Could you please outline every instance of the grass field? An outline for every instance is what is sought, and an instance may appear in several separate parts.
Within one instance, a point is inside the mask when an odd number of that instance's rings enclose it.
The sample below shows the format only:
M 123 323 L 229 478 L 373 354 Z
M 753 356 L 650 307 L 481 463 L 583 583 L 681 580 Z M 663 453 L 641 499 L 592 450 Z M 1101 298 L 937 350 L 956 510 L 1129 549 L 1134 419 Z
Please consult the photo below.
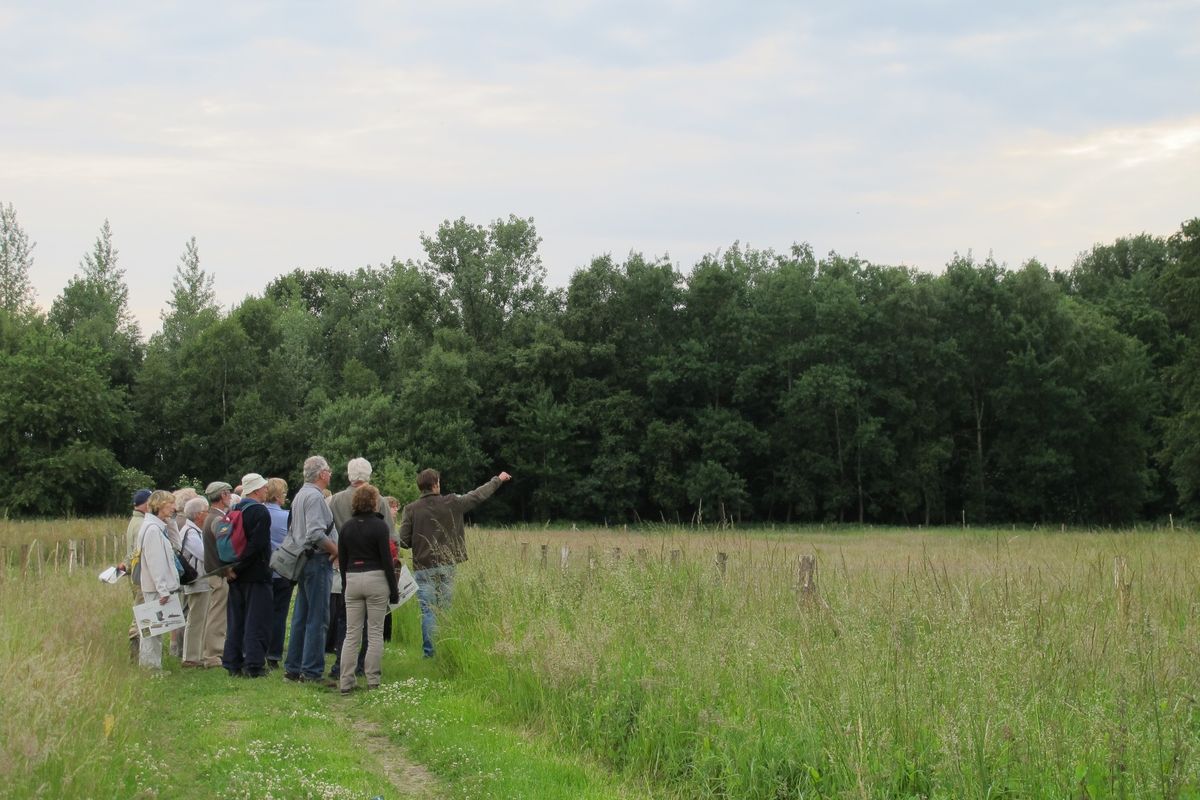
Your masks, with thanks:
M 64 565 L 22 578 L 12 558 L 0 586 L 1 711 L 0 770 L 9 796 L 86 797 L 836 797 L 1200 797 L 1200 584 L 1196 581 L 1200 540 L 1188 531 L 1122 533 L 861 529 L 689 533 L 532 530 L 473 531 L 437 660 L 419 660 L 414 608 L 407 607 L 385 661 L 384 690 L 347 699 L 279 682 L 233 682 L 214 672 L 180 672 L 172 659 L 164 676 L 151 678 L 129 666 L 123 640 L 128 591 L 98 584 L 92 567 L 68 577 Z M 797 561 L 815 555 L 816 593 L 797 591 Z M 36 537 L 15 522 L 0 527 L 0 545 L 14 549 Z M 77 521 L 51 526 L 78 539 L 116 524 Z

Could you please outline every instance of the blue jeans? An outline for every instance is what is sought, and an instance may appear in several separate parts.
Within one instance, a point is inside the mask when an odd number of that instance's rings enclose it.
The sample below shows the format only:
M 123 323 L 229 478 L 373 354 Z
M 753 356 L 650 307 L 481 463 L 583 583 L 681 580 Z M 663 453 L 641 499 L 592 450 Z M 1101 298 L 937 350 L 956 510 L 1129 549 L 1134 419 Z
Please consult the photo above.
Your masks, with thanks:
M 313 679 L 319 679 L 324 675 L 326 634 L 329 619 L 328 608 L 332 577 L 332 566 L 324 552 L 319 551 L 310 557 L 303 570 L 297 584 L 285 668 L 287 673 Z
M 437 624 L 436 614 L 449 608 L 452 598 L 455 569 L 454 564 L 415 571 L 413 576 L 418 585 L 417 595 L 421 611 L 423 652 L 426 657 L 432 657 L 434 650 L 434 640 Z

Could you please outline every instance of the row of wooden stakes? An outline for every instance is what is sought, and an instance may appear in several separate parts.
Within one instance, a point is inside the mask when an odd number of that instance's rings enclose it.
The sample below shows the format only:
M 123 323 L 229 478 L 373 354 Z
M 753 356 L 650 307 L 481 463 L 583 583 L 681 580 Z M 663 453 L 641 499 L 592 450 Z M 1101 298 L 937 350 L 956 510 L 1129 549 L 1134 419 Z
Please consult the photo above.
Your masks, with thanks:
M 796 587 L 801 594 L 815 596 L 817 592 L 816 567 L 815 555 L 801 555 L 797 564 Z M 714 567 L 721 578 L 725 578 L 728 568 L 728 553 L 718 550 L 714 555 Z M 569 568 L 571 549 L 569 545 L 560 545 L 559 556 L 559 567 L 564 571 Z M 598 566 L 596 547 L 587 546 L 587 567 L 589 572 L 594 572 Z M 669 553 L 669 563 L 673 568 L 679 565 L 683 557 L 683 550 L 673 548 Z M 608 552 L 610 563 L 617 564 L 622 560 L 623 552 L 621 547 L 611 547 Z M 547 568 L 549 560 L 549 544 L 541 544 L 539 563 L 542 568 Z M 530 558 L 530 542 L 524 540 L 520 543 L 521 561 L 528 562 Z M 636 552 L 637 563 L 646 563 L 649 559 L 649 552 L 647 548 L 638 548 Z
M 12 567 L 19 568 L 22 579 L 34 574 L 40 576 L 44 571 L 66 569 L 70 575 L 78 568 L 101 565 L 108 567 L 126 557 L 120 535 L 110 534 L 86 539 L 73 539 L 54 541 L 53 546 L 36 539 L 26 545 L 0 547 L 0 578 L 4 577 Z

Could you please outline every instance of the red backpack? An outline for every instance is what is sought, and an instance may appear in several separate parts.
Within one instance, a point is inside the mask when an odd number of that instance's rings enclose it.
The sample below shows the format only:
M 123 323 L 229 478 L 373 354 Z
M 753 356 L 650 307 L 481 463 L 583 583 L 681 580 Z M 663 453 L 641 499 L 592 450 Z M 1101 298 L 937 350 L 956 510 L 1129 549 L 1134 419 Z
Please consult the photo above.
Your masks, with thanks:
M 218 559 L 225 564 L 232 564 L 241 560 L 244 556 L 247 543 L 243 520 L 243 513 L 239 506 L 227 511 L 216 525 L 215 532 Z

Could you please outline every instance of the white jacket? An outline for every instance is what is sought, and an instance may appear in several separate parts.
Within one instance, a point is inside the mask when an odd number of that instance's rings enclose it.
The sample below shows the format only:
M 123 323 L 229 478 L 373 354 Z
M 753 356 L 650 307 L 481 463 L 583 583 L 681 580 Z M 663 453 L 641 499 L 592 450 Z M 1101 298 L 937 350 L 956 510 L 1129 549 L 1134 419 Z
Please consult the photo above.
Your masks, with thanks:
M 174 552 L 167 537 L 166 524 L 154 515 L 147 513 L 144 520 L 139 536 L 141 551 L 140 583 L 143 592 L 155 592 L 162 596 L 178 590 L 180 586 Z

